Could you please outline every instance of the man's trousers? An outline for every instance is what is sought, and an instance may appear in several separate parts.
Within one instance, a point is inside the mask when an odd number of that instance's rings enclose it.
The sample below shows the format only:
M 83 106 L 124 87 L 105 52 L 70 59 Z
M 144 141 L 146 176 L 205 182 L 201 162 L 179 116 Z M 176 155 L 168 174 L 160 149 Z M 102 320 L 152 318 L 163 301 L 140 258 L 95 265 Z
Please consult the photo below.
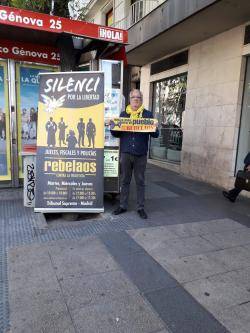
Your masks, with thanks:
M 120 161 L 121 165 L 121 184 L 120 203 L 120 207 L 127 209 L 128 205 L 129 193 L 129 189 L 133 172 L 134 174 L 134 178 L 136 183 L 137 197 L 137 209 L 141 209 L 144 208 L 145 196 L 145 173 L 147 161 L 147 156 L 145 155 L 140 156 L 134 155 L 127 153 L 122 153 Z

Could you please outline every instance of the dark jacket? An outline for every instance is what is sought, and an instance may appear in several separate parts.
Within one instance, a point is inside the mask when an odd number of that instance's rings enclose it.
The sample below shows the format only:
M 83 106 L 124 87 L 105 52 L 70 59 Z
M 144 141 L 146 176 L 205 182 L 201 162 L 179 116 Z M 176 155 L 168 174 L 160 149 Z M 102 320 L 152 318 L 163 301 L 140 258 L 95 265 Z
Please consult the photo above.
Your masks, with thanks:
M 147 155 L 148 150 L 148 146 L 149 136 L 156 138 L 159 136 L 159 131 L 157 128 L 156 132 L 148 133 L 130 132 L 126 132 L 112 131 L 111 129 L 111 134 L 115 137 L 121 138 L 120 139 L 120 149 L 121 153 L 127 153 L 138 156 Z M 153 118 L 153 114 L 149 111 L 145 109 L 144 110 L 142 114 L 142 118 Z M 120 117 L 129 118 L 130 116 L 125 112 L 120 113 Z
M 250 165 L 250 151 L 246 156 L 244 160 L 245 167 L 248 167 L 246 166 Z

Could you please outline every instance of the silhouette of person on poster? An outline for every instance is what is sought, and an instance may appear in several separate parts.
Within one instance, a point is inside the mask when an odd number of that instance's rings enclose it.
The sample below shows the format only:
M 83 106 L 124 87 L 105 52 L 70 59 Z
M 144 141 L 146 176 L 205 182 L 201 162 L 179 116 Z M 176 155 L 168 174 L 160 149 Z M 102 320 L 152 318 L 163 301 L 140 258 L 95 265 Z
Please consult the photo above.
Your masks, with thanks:
M 88 123 L 87 124 L 86 132 L 88 139 L 89 144 L 88 147 L 91 147 L 91 143 L 93 146 L 94 149 L 95 147 L 95 143 L 96 127 L 94 123 L 93 123 L 91 118 L 90 118 Z
M 57 130 L 57 126 L 55 122 L 53 121 L 53 117 L 50 117 L 50 119 L 46 124 L 47 138 L 47 143 L 48 147 L 55 147 L 56 143 L 56 140 L 55 135 Z
M 59 144 L 61 148 L 63 142 L 64 145 L 66 145 L 65 138 L 65 131 L 68 126 L 66 126 L 64 121 L 63 118 L 64 117 L 62 117 L 58 125 L 59 131 Z
M 76 133 L 72 130 L 70 130 L 66 140 L 68 143 L 68 149 L 75 149 L 76 143 L 77 145 L 77 140 L 75 134 Z
M 80 120 L 77 125 L 78 135 L 78 143 L 80 149 L 82 145 L 83 147 L 84 145 L 85 129 L 85 123 L 83 122 L 83 118 L 80 118 Z

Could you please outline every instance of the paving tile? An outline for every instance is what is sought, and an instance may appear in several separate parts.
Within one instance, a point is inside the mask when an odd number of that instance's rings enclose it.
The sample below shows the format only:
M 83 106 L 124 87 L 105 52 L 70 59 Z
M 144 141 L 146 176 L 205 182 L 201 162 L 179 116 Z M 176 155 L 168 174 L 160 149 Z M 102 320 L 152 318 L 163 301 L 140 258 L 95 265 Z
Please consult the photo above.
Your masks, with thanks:
M 116 256 L 121 255 L 129 255 L 129 254 L 143 251 L 143 249 L 134 241 L 131 238 L 126 232 L 121 232 L 117 233 L 112 233 L 104 234 L 100 235 L 100 239 L 106 246 L 113 255 L 115 253 Z
M 112 271 L 114 272 L 109 272 L 91 275 L 92 276 L 85 277 L 66 279 L 62 279 L 60 282 L 62 289 L 64 297 L 70 310 L 74 310 L 78 308 L 82 308 L 83 306 L 90 305 L 97 303 L 101 303 L 105 304 L 115 298 L 119 298 L 131 294 L 139 293 L 139 291 L 136 287 L 127 277 L 122 271 Z
M 145 291 L 157 289 L 165 287 L 172 287 L 176 286 L 176 282 L 154 259 L 145 253 L 136 253 L 129 256 L 119 257 L 119 264 L 134 284 L 138 287 L 141 292 L 145 292 Z
M 74 322 L 77 328 L 78 332 L 90 333 L 97 332 L 120 333 L 130 333 L 134 332 L 139 333 L 147 333 L 156 332 L 164 329 L 165 325 L 152 308 L 140 295 L 133 295 L 108 302 L 104 306 L 102 303 L 84 307 L 71 312 Z
M 186 189 L 185 189 L 181 186 L 176 186 L 176 185 L 169 182 L 163 181 L 159 181 L 161 182 L 154 182 L 161 187 L 162 187 L 180 196 L 193 195 L 193 193 Z
M 198 279 L 204 278 L 215 274 L 222 273 L 228 271 L 227 267 L 223 264 L 218 262 L 213 258 L 209 258 L 206 253 L 205 254 L 197 255 L 170 260 L 169 259 L 165 260 L 159 260 L 159 262 L 179 283 L 188 282 Z
M 161 243 L 159 246 L 152 249 L 151 250 L 150 246 L 148 251 L 155 259 L 159 260 L 163 260 L 167 261 L 168 259 L 172 260 L 173 258 L 177 258 L 199 254 L 201 254 L 217 250 L 218 248 L 214 246 L 210 243 L 204 239 L 198 236 L 199 237 L 193 237 L 178 239 L 167 240 Z
M 244 228 L 242 229 L 247 228 L 243 226 L 239 223 L 231 219 L 225 218 L 226 219 L 221 219 L 205 221 L 201 221 L 192 223 L 178 224 L 167 226 L 167 230 L 171 231 L 180 237 L 187 237 L 203 235 L 210 234 L 213 234 L 217 232 L 221 232 L 230 230 L 234 230 Z M 210 235 L 210 238 L 214 236 Z
M 143 248 L 136 243 L 129 235 L 124 232 L 117 235 L 111 234 L 106 234 L 100 236 L 110 253 L 114 257 L 116 261 L 123 270 L 137 287 L 142 292 L 159 288 L 176 286 L 176 281 L 150 256 L 145 252 Z M 129 249 L 127 254 L 126 249 Z M 121 239 L 121 242 L 118 240 Z M 134 250 L 135 252 L 131 251 Z
M 223 308 L 217 312 L 217 318 L 229 329 L 231 333 L 249 333 L 250 331 L 250 302 L 247 302 L 249 303 L 234 306 L 229 308 Z
M 49 262 L 49 254 L 48 250 L 45 245 L 35 244 L 30 244 L 29 246 L 25 245 L 12 248 L 8 250 L 9 262 L 10 263 L 15 266 L 22 265 L 26 262 L 27 262 L 34 265 L 39 262 L 48 260 Z
M 243 245 L 243 246 L 246 250 L 250 252 L 250 244 L 246 244 L 248 245 Z
M 8 275 L 11 282 L 10 286 L 11 290 L 15 290 L 20 288 L 27 289 L 38 286 L 47 285 L 48 281 L 51 283 L 51 281 L 56 281 L 56 276 L 53 268 L 50 261 L 46 260 L 41 260 L 34 264 L 30 264 L 29 262 L 24 262 L 21 264 L 15 265 L 11 263 L 8 267 Z
M 169 188 L 167 187 L 161 186 L 161 183 L 152 183 L 151 182 L 150 187 L 146 187 L 146 191 L 145 195 L 146 199 L 159 198 L 163 198 L 167 197 L 172 198 L 170 197 L 175 198 L 179 197 L 180 193 L 176 192 L 178 191 L 173 191 L 173 188 Z M 136 197 L 136 192 L 134 192 L 134 197 Z
M 236 247 L 229 248 L 222 250 L 216 251 L 208 253 L 207 256 L 210 259 L 214 260 L 224 266 L 226 266 L 227 270 L 231 270 L 238 269 L 250 266 L 250 252 L 246 249 L 244 247 L 238 246 Z
M 74 333 L 73 324 L 68 313 L 66 305 L 62 296 L 60 287 L 57 284 L 57 289 L 46 290 L 46 287 L 40 290 L 35 288 L 28 291 L 25 289 L 14 291 L 10 291 L 10 309 L 11 331 L 16 333 L 21 332 L 25 333 L 28 332 L 65 332 Z
M 80 251 L 85 253 L 85 254 L 89 253 L 93 253 L 93 251 L 97 251 L 99 252 L 103 250 L 104 249 L 103 245 L 96 236 L 86 236 L 86 237 L 78 239 L 61 239 L 47 243 L 47 249 L 50 254 L 58 255 L 59 254 L 64 254 L 70 251 L 71 252 L 76 252 L 80 250 Z
M 93 242 L 93 247 L 91 252 L 91 243 L 85 246 L 84 241 L 78 245 L 74 242 L 74 246 L 63 249 L 65 250 L 56 249 L 55 245 L 53 249 L 49 249 L 54 269 L 58 278 L 60 279 L 65 278 L 70 278 L 79 276 L 90 275 L 97 273 L 105 272 L 119 269 L 118 265 L 102 244 L 97 243 L 97 247 Z
M 181 333 L 179 332 L 188 333 L 226 333 L 227 331 L 218 321 L 197 302 L 181 287 L 174 288 L 167 288 L 147 293 L 145 296 L 160 316 L 172 333 Z
M 28 313 L 23 313 L 23 315 L 17 318 L 12 316 L 11 320 L 11 328 L 10 333 L 34 333 L 38 332 L 55 333 L 76 333 L 75 329 L 68 312 L 50 312 L 44 311 L 39 313 L 35 317 L 33 313 L 30 317 Z
M 62 296 L 60 288 L 57 288 L 57 290 L 49 291 L 43 291 L 38 293 L 34 292 L 33 295 L 28 295 L 24 292 L 17 295 L 13 292 L 10 296 L 10 305 L 11 311 L 16 317 L 20 313 L 27 312 L 35 315 L 41 311 L 42 312 L 46 310 L 46 312 L 60 312 L 67 311 L 66 305 Z
M 159 227 L 143 228 L 140 229 L 132 230 L 127 231 L 127 232 L 130 236 L 131 237 L 145 249 L 148 251 L 150 249 L 154 249 L 154 248 L 159 246 L 160 244 L 166 240 L 170 239 L 174 239 L 178 237 L 174 232 L 170 231 L 167 227 L 163 226 Z
M 224 282 L 225 281 L 233 282 L 236 286 L 237 286 L 246 288 L 249 293 L 250 287 L 250 267 L 247 267 L 242 269 L 230 271 L 223 275 Z
M 218 275 L 184 284 L 185 289 L 201 304 L 216 316 L 217 312 L 223 308 L 229 307 L 235 305 L 245 302 L 250 301 L 250 293 L 245 286 L 240 284 L 236 282 L 232 275 L 228 275 L 232 272 L 228 272 L 230 273 L 218 274 Z M 250 278 L 249 283 L 250 285 Z
M 228 231 L 217 233 L 204 235 L 204 238 L 208 240 L 213 244 L 220 247 L 221 248 L 233 247 L 234 246 L 250 244 L 250 228 L 240 228 L 240 229 Z

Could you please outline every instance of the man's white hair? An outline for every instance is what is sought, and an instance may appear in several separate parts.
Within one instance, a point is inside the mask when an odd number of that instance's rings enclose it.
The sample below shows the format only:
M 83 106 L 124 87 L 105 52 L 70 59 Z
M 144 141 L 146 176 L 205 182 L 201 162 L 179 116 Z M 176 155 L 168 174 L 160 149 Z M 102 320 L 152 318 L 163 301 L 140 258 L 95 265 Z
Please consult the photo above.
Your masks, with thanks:
M 133 89 L 132 91 L 131 89 L 130 95 L 129 95 L 131 99 L 132 94 L 136 92 L 137 93 L 140 95 L 141 99 L 142 100 L 143 100 L 143 96 L 142 92 L 138 89 Z

